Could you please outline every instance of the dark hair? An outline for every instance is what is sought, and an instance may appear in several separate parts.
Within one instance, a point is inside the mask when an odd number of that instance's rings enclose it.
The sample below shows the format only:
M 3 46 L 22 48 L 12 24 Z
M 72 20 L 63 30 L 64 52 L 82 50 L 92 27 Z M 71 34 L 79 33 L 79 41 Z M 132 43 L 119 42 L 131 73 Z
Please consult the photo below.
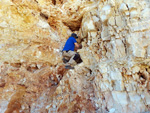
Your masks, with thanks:
M 78 38 L 77 34 L 73 33 L 72 32 L 71 37 L 73 37 L 77 39 Z

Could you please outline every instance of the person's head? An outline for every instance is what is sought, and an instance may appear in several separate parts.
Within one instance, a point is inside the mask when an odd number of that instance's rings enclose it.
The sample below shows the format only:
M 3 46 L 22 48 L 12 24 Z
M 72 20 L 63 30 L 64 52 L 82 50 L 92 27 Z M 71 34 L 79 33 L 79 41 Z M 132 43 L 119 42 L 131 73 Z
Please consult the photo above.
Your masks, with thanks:
M 72 32 L 71 37 L 74 37 L 76 40 L 78 38 L 77 34 L 73 33 Z

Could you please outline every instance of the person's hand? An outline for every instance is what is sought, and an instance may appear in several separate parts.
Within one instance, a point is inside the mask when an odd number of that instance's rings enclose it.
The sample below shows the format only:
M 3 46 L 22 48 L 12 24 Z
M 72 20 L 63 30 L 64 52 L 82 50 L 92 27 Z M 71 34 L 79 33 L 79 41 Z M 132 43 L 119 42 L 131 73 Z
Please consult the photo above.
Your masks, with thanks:
M 78 49 L 82 49 L 82 45 L 80 43 Z
M 82 45 L 81 44 L 77 44 L 80 46 L 76 47 L 76 45 L 74 50 L 77 51 L 78 49 L 82 49 Z
M 77 51 L 78 49 L 79 48 L 75 47 L 74 51 Z

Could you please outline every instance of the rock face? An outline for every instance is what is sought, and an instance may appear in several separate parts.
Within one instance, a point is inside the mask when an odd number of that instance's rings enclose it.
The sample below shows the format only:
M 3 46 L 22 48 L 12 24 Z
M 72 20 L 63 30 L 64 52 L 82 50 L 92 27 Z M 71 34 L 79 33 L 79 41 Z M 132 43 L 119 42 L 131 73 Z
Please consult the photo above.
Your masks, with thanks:
M 0 54 L 0 105 L 0 113 L 121 113 L 137 113 L 150 111 L 150 39 L 150 0 L 144 0 L 84 0 L 0 0 Z M 74 70 L 68 70 L 64 69 L 61 52 L 66 40 L 72 32 L 77 33 L 79 37 L 78 42 L 82 44 L 82 49 L 78 50 L 83 61 L 81 64 L 76 65 Z

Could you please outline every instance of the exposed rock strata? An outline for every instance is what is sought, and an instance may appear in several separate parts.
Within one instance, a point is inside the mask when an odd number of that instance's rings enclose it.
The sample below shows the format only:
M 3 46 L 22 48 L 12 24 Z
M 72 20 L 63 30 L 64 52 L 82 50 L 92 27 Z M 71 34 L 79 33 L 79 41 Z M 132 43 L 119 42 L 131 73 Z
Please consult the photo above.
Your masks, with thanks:
M 42 113 L 40 112 L 49 113 L 55 112 L 62 113 L 72 113 L 76 112 L 81 113 L 118 113 L 120 112 L 125 113 L 150 112 L 150 82 L 149 78 L 150 74 L 150 49 L 149 45 L 150 41 L 150 1 L 148 0 L 98 0 L 29 0 L 0 0 L 0 8 L 1 6 L 0 15 L 0 65 L 0 113 Z M 72 32 L 76 32 L 79 36 L 78 42 L 82 43 L 83 47 L 79 52 L 84 62 L 76 66 L 74 70 L 65 70 L 62 61 L 61 50 L 67 38 Z

